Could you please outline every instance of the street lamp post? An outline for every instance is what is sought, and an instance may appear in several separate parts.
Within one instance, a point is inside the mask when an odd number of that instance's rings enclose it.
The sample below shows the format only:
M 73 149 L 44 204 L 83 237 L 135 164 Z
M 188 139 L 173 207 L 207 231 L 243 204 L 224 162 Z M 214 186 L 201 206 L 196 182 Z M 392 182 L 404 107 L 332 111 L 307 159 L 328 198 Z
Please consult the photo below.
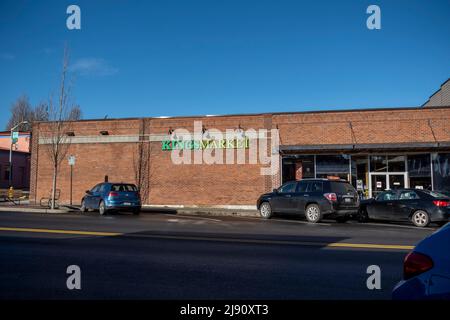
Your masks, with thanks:
M 22 121 L 11 128 L 10 131 L 11 137 L 10 135 L 11 141 L 10 147 L 9 162 L 9 187 L 12 187 L 12 155 L 13 137 L 13 131 L 19 126 L 23 124 L 28 124 L 28 121 Z

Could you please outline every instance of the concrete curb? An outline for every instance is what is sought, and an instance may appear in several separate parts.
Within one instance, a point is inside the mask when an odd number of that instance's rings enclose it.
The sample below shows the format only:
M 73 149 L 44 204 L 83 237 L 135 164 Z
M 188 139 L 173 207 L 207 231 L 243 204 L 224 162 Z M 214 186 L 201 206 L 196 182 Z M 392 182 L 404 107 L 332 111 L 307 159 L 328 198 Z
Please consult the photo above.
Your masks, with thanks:
M 230 210 L 226 211 L 222 210 L 202 210 L 197 209 L 193 210 L 187 209 L 180 209 L 176 211 L 179 214 L 201 215 L 222 216 L 231 216 L 252 217 L 258 217 L 260 216 L 258 211 L 236 211 Z
M 49 214 L 62 213 L 69 213 L 70 211 L 71 210 L 58 209 L 50 210 L 52 209 L 42 208 L 32 208 L 16 207 L 6 206 L 8 207 L 1 206 L 0 208 L 0 212 L 16 212 L 35 213 L 40 213 L 44 214 L 51 213 Z
M 187 207 L 180 208 L 178 207 L 160 207 L 144 206 L 142 209 L 142 213 L 166 213 L 190 215 L 198 215 L 221 216 L 229 216 L 252 217 L 260 217 L 259 212 L 256 210 L 230 209 L 211 208 Z M 0 206 L 0 212 L 18 212 L 33 213 L 50 214 L 73 213 L 77 212 L 75 208 L 57 209 L 53 210 L 45 208 L 33 208 L 9 206 Z

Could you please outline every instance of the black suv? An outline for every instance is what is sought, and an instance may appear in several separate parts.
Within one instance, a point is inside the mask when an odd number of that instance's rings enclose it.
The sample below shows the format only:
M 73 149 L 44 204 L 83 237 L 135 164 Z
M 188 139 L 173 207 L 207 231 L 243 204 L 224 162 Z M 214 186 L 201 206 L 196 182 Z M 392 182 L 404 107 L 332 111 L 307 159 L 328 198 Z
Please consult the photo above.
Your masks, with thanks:
M 271 217 L 273 213 L 293 213 L 304 214 L 309 222 L 316 223 L 320 221 L 324 217 L 333 218 L 340 222 L 345 222 L 353 215 L 357 215 L 360 203 L 358 194 L 354 187 L 345 180 L 313 179 L 302 179 L 304 180 L 287 182 L 277 189 L 274 189 L 272 193 L 263 194 L 257 201 L 257 207 L 262 217 L 267 219 Z

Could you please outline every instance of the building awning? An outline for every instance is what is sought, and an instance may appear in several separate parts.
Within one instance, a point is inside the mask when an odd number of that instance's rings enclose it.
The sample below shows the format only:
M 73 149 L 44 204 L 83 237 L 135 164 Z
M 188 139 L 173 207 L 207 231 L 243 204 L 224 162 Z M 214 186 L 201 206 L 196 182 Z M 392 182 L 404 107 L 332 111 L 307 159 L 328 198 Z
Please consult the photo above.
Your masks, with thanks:
M 315 152 L 319 153 L 330 152 L 345 153 L 368 152 L 383 152 L 406 151 L 422 151 L 426 150 L 431 151 L 446 150 L 450 148 L 450 142 L 420 142 L 416 143 L 390 143 L 378 144 L 380 143 L 372 144 L 328 144 L 306 145 L 284 145 L 280 146 L 280 152 L 284 154 L 303 153 L 310 153 Z

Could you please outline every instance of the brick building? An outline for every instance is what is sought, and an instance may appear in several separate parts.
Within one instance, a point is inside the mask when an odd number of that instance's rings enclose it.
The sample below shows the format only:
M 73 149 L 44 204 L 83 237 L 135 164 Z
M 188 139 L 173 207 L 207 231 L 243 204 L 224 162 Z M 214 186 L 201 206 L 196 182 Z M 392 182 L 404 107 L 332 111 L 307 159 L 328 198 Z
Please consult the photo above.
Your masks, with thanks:
M 433 106 L 446 106 L 450 105 L 450 79 L 449 79 L 443 83 L 437 91 L 433 93 L 430 97 L 423 105 L 424 107 Z
M 67 156 L 73 155 L 77 158 L 73 171 L 73 203 L 79 203 L 85 191 L 108 177 L 109 181 L 122 182 L 132 182 L 140 185 L 146 203 L 153 205 L 253 207 L 258 196 L 289 180 L 316 177 L 340 177 L 351 181 L 360 191 L 370 197 L 387 188 L 410 187 L 450 191 L 450 107 L 440 106 L 407 108 L 379 109 L 216 116 L 87 120 L 72 122 L 69 134 L 70 144 Z M 48 123 L 43 122 L 33 125 L 30 199 L 36 201 L 49 194 L 51 189 L 52 167 L 47 155 L 45 134 Z M 245 161 L 239 164 L 207 163 L 175 164 L 173 156 L 175 150 L 180 155 L 189 154 L 188 159 L 195 161 L 195 152 L 209 152 L 226 162 L 227 152 L 234 153 L 231 157 L 235 163 L 238 152 L 244 155 Z M 204 140 L 215 141 L 214 137 L 204 137 L 216 130 L 224 132 L 228 129 L 241 134 L 241 138 L 251 137 L 248 144 L 234 145 L 229 140 L 223 139 L 208 145 L 203 145 Z M 61 189 L 61 203 L 68 202 L 70 195 L 70 167 L 65 159 L 60 166 L 57 188 Z M 272 174 L 263 174 L 261 169 L 268 168 L 268 163 L 250 162 L 252 149 L 265 143 L 268 149 L 259 148 L 257 152 L 272 158 L 271 166 L 277 168 Z M 198 132 L 200 127 L 201 137 L 197 139 L 188 134 Z M 273 148 L 277 140 L 280 147 Z
M 11 157 L 12 163 L 12 186 L 16 189 L 28 190 L 30 181 L 30 161 L 31 157 L 30 152 L 30 132 L 19 132 L 18 141 L 11 146 L 11 134 L 9 130 L 4 132 L 0 132 L 0 189 L 5 189 L 9 188 L 9 180 L 10 162 L 9 164 L 10 146 L 12 153 Z

